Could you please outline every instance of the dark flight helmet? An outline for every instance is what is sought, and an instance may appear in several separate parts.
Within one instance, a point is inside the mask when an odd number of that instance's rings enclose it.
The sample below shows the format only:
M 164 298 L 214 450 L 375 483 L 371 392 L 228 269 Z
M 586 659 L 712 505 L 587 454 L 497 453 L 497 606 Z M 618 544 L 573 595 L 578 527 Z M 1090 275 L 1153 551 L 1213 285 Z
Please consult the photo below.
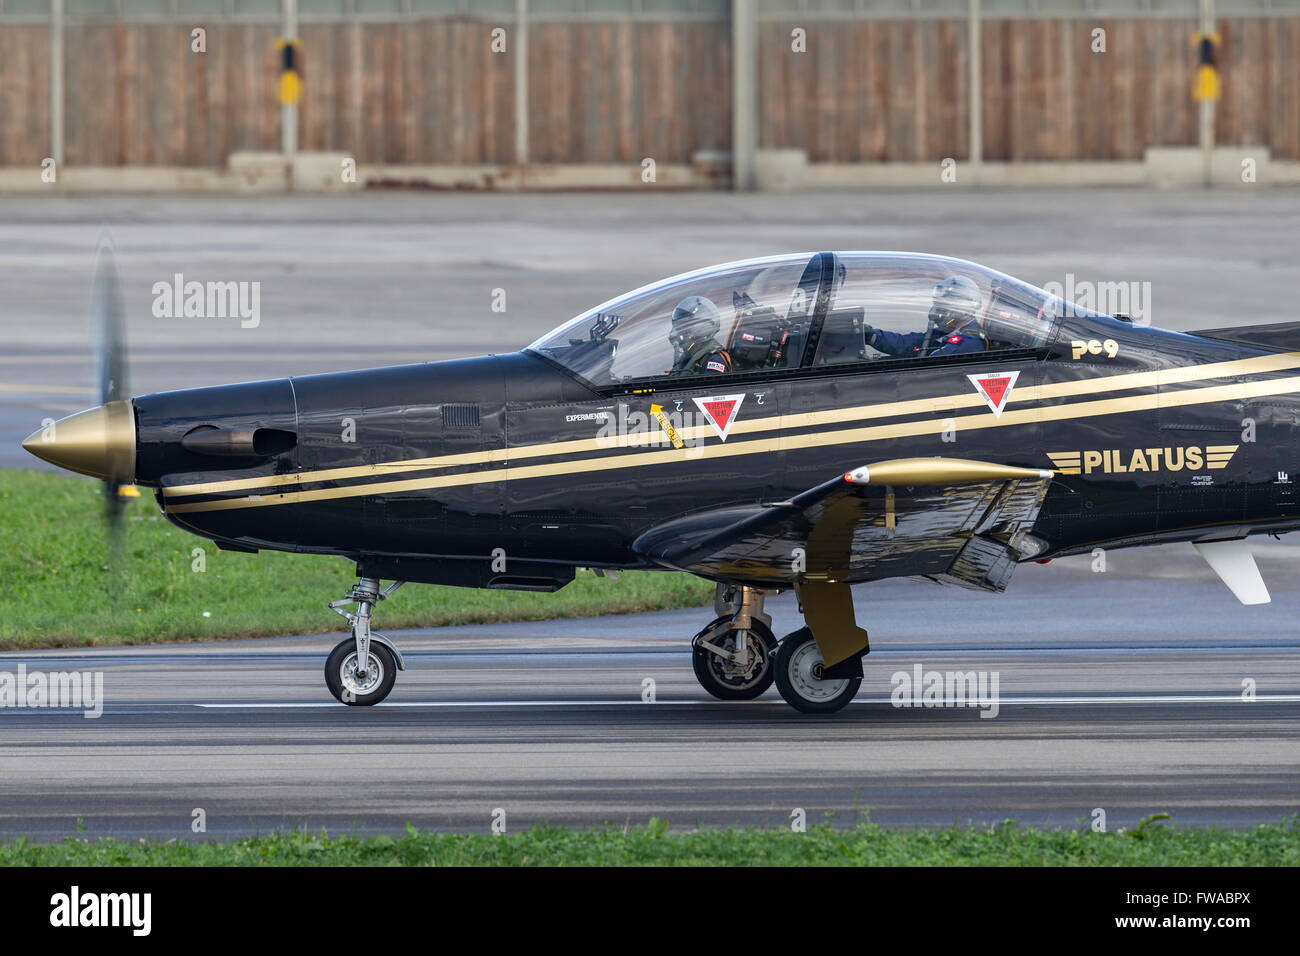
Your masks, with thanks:
M 680 349 L 692 343 L 701 342 L 717 336 L 720 328 L 720 314 L 714 303 L 705 296 L 694 295 L 681 300 L 675 308 L 672 316 L 670 340 L 674 346 Z
M 933 306 L 930 312 L 930 318 L 939 326 L 949 329 L 958 327 L 964 323 L 974 319 L 978 313 L 981 302 L 981 295 L 978 287 L 974 281 L 964 276 L 949 276 L 936 285 L 933 294 Z

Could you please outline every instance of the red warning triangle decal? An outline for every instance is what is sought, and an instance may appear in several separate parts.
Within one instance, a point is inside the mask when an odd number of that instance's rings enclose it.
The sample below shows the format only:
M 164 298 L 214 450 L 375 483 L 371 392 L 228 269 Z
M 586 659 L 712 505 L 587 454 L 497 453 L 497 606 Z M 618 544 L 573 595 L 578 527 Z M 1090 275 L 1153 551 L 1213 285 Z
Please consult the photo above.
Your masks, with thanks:
M 1008 372 L 973 374 L 967 376 L 995 416 L 1000 417 L 1019 374 L 1019 370 Z
M 991 404 L 995 406 L 1000 406 L 1006 394 L 1010 381 L 1010 377 L 1000 377 L 979 380 L 978 384 Z
M 745 392 L 729 395 L 694 398 L 694 402 L 722 441 L 726 440 L 730 427 L 735 420 L 740 406 L 745 396 Z

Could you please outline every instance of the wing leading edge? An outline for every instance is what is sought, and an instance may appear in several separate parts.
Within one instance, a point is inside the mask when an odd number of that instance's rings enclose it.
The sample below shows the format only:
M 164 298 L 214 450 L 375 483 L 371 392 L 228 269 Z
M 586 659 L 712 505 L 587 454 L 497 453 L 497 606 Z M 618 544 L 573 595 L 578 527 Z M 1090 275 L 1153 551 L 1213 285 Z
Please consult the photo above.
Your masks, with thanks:
M 659 565 L 715 579 L 760 587 L 818 582 L 846 583 L 918 575 L 969 588 L 996 591 L 1005 589 L 1017 561 L 1029 555 L 1022 550 L 1023 538 L 1035 523 L 1053 474 L 1049 471 L 952 458 L 914 458 L 883 461 L 843 474 L 783 502 L 714 510 L 669 521 L 639 536 L 633 550 Z

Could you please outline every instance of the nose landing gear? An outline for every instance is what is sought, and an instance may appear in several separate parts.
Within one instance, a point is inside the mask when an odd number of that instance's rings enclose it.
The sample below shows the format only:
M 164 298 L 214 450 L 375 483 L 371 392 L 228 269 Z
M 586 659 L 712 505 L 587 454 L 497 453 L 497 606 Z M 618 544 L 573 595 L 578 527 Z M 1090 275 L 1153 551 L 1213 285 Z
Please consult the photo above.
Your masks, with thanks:
M 379 579 L 361 578 L 344 599 L 330 603 L 328 607 L 348 620 L 352 627 L 352 636 L 339 643 L 328 656 L 325 667 L 326 685 L 336 699 L 351 706 L 368 706 L 378 703 L 387 697 L 395 683 L 397 671 L 404 669 L 404 662 L 396 648 L 388 639 L 370 630 L 371 612 L 375 604 L 389 596 L 405 582 L 396 581 L 381 592 Z M 343 605 L 357 603 L 357 613 L 344 610 Z

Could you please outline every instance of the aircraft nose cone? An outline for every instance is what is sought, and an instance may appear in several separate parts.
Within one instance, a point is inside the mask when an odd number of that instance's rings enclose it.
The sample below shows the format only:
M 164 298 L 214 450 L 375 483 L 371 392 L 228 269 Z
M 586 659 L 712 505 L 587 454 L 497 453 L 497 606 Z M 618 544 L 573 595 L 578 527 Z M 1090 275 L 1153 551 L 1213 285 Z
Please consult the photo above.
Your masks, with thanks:
M 58 467 L 122 484 L 130 484 L 134 478 L 136 440 L 133 408 L 128 401 L 114 401 L 62 419 L 30 435 L 21 445 L 26 451 Z

